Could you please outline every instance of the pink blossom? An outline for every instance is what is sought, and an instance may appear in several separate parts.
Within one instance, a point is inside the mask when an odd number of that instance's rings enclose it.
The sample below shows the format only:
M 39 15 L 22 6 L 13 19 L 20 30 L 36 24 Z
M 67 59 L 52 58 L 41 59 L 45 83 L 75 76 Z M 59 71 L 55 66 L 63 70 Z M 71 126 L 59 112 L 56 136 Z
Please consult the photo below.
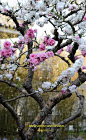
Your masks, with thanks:
M 53 51 L 49 52 L 46 52 L 48 58 L 51 57 L 55 56 L 54 55 Z
M 5 57 L 6 55 L 6 49 L 2 49 L 1 52 L 1 57 Z
M 12 52 L 10 49 L 6 49 L 4 47 L 1 51 L 1 57 L 6 57 L 7 58 L 11 56 Z
M 20 44 L 19 46 L 18 44 L 18 47 L 21 51 L 24 47 L 24 44 Z
M 31 43 L 31 39 L 35 38 L 35 34 L 33 33 L 37 32 L 37 29 L 34 30 L 31 29 L 27 30 L 27 32 L 24 36 L 26 46 L 30 41 Z
M 82 69 L 86 69 L 86 66 L 82 66 Z
M 46 53 L 41 53 L 40 55 L 39 53 L 37 59 L 41 60 L 39 61 L 42 62 L 46 60 L 44 59 L 48 59 L 46 57 Z
M 32 29 L 28 29 L 30 30 L 27 30 L 27 33 L 28 37 L 33 39 L 34 37 L 35 39 L 34 31 Z
M 30 54 L 30 58 L 37 58 L 37 55 L 35 54 Z
M 7 12 L 7 9 L 5 7 L 4 12 Z
M 86 20 L 86 13 L 83 19 L 85 22 Z
M 24 47 L 24 42 L 25 44 L 24 39 L 24 37 L 23 37 L 19 40 L 18 41 L 18 48 L 22 50 Z
M 5 41 L 4 43 L 4 47 L 7 49 L 9 49 L 11 45 L 12 44 L 8 41 Z
M 31 70 L 34 71 L 38 70 L 37 69 L 37 67 L 35 67 Z
M 46 60 L 47 58 L 55 56 L 54 55 L 52 51 L 51 52 L 47 52 L 45 53 L 44 51 L 44 53 L 30 54 L 30 59 L 28 59 L 28 63 L 30 64 L 30 69 L 31 67 L 33 72 L 34 70 L 35 72 L 36 68 L 35 66 L 40 64 L 42 62 Z
M 58 55 L 60 55 L 62 51 L 60 50 L 57 51 Z
M 18 25 L 21 27 L 23 27 L 23 24 L 21 23 Z
M 34 33 L 37 33 L 37 29 L 34 29 Z
M 76 39 L 79 39 L 79 36 L 77 36 Z
M 45 45 L 42 43 L 39 47 L 40 52 L 41 51 L 44 51 L 45 49 Z
M 16 53 L 16 49 L 15 48 L 11 48 L 12 54 L 10 55 L 14 55 Z
M 86 51 L 81 51 L 82 54 L 85 58 L 86 54 Z
M 63 48 L 59 49 L 62 51 L 63 51 Z
M 63 48 L 61 48 L 61 49 L 57 51 L 58 55 L 60 55 L 63 50 Z
M 55 40 L 54 39 L 50 39 L 49 45 L 51 46 L 55 45 Z
M 10 49 L 3 48 L 1 51 L 1 57 L 5 57 L 6 58 L 10 57 L 10 56 L 15 54 L 15 48 L 8 48 Z
M 30 39 L 26 33 L 24 36 L 26 46 L 29 42 L 31 42 L 31 37 Z
M 73 10 L 73 7 L 69 8 L 72 10 Z
M 66 51 L 70 53 L 73 47 L 72 45 L 68 45 Z
M 46 45 L 46 46 L 50 45 L 51 46 L 55 45 L 55 40 L 50 37 L 51 36 L 45 36 L 44 38 L 44 42 Z
M 79 57 L 77 56 L 75 56 L 75 59 L 79 59 Z
M 61 90 L 62 95 L 63 94 L 66 94 L 68 92 L 65 90 Z

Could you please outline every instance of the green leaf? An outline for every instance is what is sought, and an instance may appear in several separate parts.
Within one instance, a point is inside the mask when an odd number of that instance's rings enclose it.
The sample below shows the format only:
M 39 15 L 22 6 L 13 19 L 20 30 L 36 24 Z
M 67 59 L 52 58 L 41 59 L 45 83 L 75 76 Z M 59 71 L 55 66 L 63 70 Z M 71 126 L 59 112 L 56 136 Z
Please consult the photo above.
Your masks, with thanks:
M 7 23 L 9 20 L 11 19 L 7 19 Z
M 26 33 L 27 33 L 26 29 L 25 32 Z
M 80 86 L 82 84 L 80 81 Z
M 65 21 L 65 18 L 63 18 L 63 21 Z
M 7 60 L 5 60 L 4 63 L 7 63 Z
M 82 34 L 79 34 L 80 39 L 82 36 Z
M 17 42 L 14 42 L 14 44 L 17 44 Z
M 50 11 L 53 12 L 53 9 Z

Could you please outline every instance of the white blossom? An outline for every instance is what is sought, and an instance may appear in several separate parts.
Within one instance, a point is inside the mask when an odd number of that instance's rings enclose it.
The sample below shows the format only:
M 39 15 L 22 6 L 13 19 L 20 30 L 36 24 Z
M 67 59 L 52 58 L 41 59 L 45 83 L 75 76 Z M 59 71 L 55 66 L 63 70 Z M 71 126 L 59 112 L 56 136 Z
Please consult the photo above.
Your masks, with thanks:
M 8 74 L 8 73 L 5 75 L 6 77 L 7 78 L 10 80 L 12 79 L 12 74 Z
M 3 75 L 0 75 L 0 80 L 4 79 L 3 78 Z
M 49 46 L 48 45 L 47 50 L 49 50 L 53 49 L 53 46 Z
M 4 9 L 0 4 L 0 11 L 2 12 Z
M 72 85 L 71 87 L 70 85 L 68 89 L 71 91 L 69 92 L 73 92 L 72 93 L 77 91 L 76 85 Z
M 42 84 L 42 88 L 45 89 L 50 89 L 51 85 L 51 83 L 49 82 L 45 82 Z
M 64 8 L 64 4 L 66 3 L 62 2 L 58 2 L 56 7 L 57 11 L 62 11 Z
M 10 59 L 10 61 L 15 61 L 15 56 L 11 56 Z
M 2 64 L 1 67 L 1 69 L 4 69 L 5 65 L 6 64 Z
M 21 80 L 20 77 L 16 77 L 16 78 L 19 82 Z
M 74 76 L 75 74 L 75 69 L 70 67 L 67 69 L 67 74 L 70 78 Z
M 10 64 L 6 66 L 8 70 L 9 69 L 11 71 L 13 71 L 17 69 L 17 65 L 13 64 Z
M 41 95 L 43 92 L 43 90 L 42 89 L 38 87 L 38 91 L 40 92 Z
M 79 70 L 79 67 L 80 69 L 83 64 L 83 58 L 79 58 L 81 59 L 77 59 L 73 65 L 73 68 L 75 68 L 75 70 Z

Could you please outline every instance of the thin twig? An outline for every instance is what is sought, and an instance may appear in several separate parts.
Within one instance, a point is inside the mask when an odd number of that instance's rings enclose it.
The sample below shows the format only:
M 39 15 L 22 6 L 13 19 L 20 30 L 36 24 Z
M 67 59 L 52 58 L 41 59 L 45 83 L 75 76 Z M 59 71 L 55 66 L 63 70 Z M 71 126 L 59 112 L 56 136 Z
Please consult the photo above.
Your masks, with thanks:
M 54 54 L 54 55 L 59 57 L 68 64 L 69 68 L 71 65 L 68 60 L 64 59 L 66 58 L 58 55 L 59 54 Z
M 10 102 L 16 100 L 20 98 L 27 97 L 32 95 L 36 93 L 30 93 L 32 94 L 27 94 L 20 96 L 18 96 L 14 98 L 8 100 L 2 101 L 5 102 Z

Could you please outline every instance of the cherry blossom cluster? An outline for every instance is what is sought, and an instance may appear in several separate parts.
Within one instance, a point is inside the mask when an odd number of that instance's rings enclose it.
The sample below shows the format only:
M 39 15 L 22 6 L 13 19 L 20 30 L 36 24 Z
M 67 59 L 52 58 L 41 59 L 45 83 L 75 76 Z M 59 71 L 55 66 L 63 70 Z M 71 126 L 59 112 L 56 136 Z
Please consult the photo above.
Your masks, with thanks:
M 44 45 L 45 43 L 47 47 L 49 44 L 51 46 L 55 45 L 55 40 L 53 39 L 49 36 L 45 36 L 44 39 Z
M 73 41 L 78 43 L 79 45 L 78 49 L 79 49 L 84 57 L 86 56 L 86 40 L 84 38 L 80 38 L 77 33 L 76 35 L 75 33 L 75 36 L 72 36 L 72 39 Z
M 77 89 L 76 85 L 71 85 L 73 86 L 69 86 L 67 89 L 67 87 L 63 87 L 61 90 L 62 95 L 63 94 L 66 94 L 68 89 L 69 91 L 70 89 L 71 94 L 72 93 L 76 92 L 78 88 Z
M 1 51 L 0 53 L 2 58 L 7 58 L 11 56 L 12 55 L 14 55 L 16 50 L 14 50 L 16 49 L 11 47 L 10 48 L 11 44 L 9 41 L 5 41 L 4 43 L 4 47 Z
M 50 37 L 52 36 L 44 36 L 44 40 L 42 44 L 39 46 L 39 50 L 42 51 L 44 51 L 46 48 L 46 46 L 51 46 L 55 45 L 55 40 Z
M 33 33 L 37 33 L 37 29 L 31 30 L 33 29 L 28 29 L 26 34 L 23 36 L 25 37 L 21 36 L 20 35 L 18 42 L 14 44 L 14 47 L 19 46 L 17 47 L 21 50 L 23 50 L 24 46 L 25 43 L 27 45 L 30 41 L 31 43 L 31 39 L 35 38 L 35 34 Z
M 27 60 L 30 65 L 30 69 L 31 67 L 34 72 L 37 68 L 36 67 L 36 65 L 38 65 L 42 62 L 49 58 L 54 56 L 54 54 L 51 50 L 51 52 L 42 53 L 30 54 L 30 59 Z
M 68 84 L 69 83 L 69 79 L 74 76 L 76 71 L 79 70 L 79 67 L 80 69 L 83 64 L 83 58 L 79 58 L 81 59 L 77 59 L 73 65 L 73 69 L 72 67 L 70 67 L 66 70 L 61 73 L 61 75 L 57 78 L 57 82 L 60 81 L 61 81 L 61 82 L 63 85 L 64 86 Z
M 49 82 L 43 82 L 42 87 L 44 89 L 48 89 L 56 87 L 59 82 L 61 82 L 59 83 L 63 85 L 63 89 L 62 87 L 61 92 L 63 94 L 67 93 L 67 90 L 69 89 L 71 93 L 78 91 L 77 90 L 77 89 L 76 85 L 69 86 L 68 88 L 66 87 L 64 86 L 67 86 L 71 77 L 73 77 L 75 74 L 76 70 L 79 70 L 79 67 L 80 69 L 83 64 L 83 58 L 79 58 L 81 59 L 77 59 L 73 65 L 73 67 L 74 68 L 70 67 L 66 70 L 62 72 L 60 76 L 58 77 L 56 82 L 53 84 L 52 84 Z M 43 90 L 40 88 L 38 89 L 41 94 L 43 93 Z M 85 66 L 84 68 L 86 68 Z
M 24 36 L 25 44 L 27 45 L 31 40 L 31 39 L 35 38 L 35 34 L 33 33 L 37 33 L 37 29 L 31 30 L 33 29 L 28 29 L 26 34 Z
M 62 47 L 61 49 L 57 51 L 58 55 L 60 55 L 62 53 L 63 49 Z
M 73 47 L 72 45 L 68 45 L 66 51 L 70 53 Z
M 68 87 L 68 88 L 64 86 L 67 86 L 71 77 L 73 77 L 75 74 L 76 70 L 79 70 L 79 67 L 80 69 L 83 64 L 83 58 L 79 58 L 81 59 L 77 59 L 73 65 L 73 67 L 74 68 L 70 67 L 66 70 L 62 72 L 60 76 L 58 77 L 56 82 L 53 84 L 51 84 L 51 82 L 46 81 L 48 82 L 43 82 L 42 87 L 42 88 L 41 90 L 41 88 L 38 88 L 38 90 L 42 95 L 43 91 L 43 90 L 42 89 L 46 89 L 48 90 L 48 89 L 56 87 L 59 82 L 61 82 L 59 83 L 63 85 L 63 89 L 62 87 L 61 92 L 63 94 L 67 93 L 67 89 L 69 89 L 71 93 L 76 92 L 77 91 L 77 87 L 74 85 Z M 85 66 L 83 69 L 86 68 Z

